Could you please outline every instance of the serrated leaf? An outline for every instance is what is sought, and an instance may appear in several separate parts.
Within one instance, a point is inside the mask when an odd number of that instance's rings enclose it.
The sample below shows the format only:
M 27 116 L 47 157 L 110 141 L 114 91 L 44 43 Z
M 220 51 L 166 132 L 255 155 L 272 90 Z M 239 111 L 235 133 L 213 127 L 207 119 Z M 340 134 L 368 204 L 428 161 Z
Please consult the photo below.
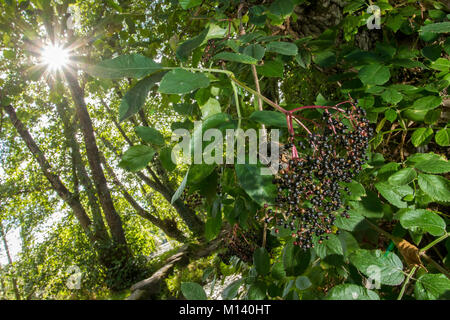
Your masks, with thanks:
M 353 284 L 342 284 L 333 287 L 329 292 L 326 297 L 327 300 L 380 300 L 378 294 L 371 290 L 367 289 L 364 287 Z
M 343 250 L 342 245 L 339 239 L 336 235 L 332 234 L 330 234 L 329 236 L 328 234 L 329 240 L 324 240 L 320 245 L 317 240 L 316 238 L 314 249 L 318 256 L 322 259 L 329 255 L 333 255 L 335 254 L 339 255 L 343 255 Z
M 255 250 L 255 251 L 253 255 L 253 262 L 257 272 L 260 275 L 265 275 L 269 273 L 270 269 L 270 259 L 267 250 L 264 248 L 260 247 Z
M 266 46 L 266 50 L 269 52 L 273 52 L 289 56 L 293 56 L 297 55 L 298 51 L 298 47 L 293 43 L 287 42 L 269 42 Z
M 416 164 L 415 167 L 416 168 L 426 173 L 439 174 L 450 172 L 450 163 L 449 161 L 439 160 L 426 160 L 428 161 L 423 161 Z
M 431 110 L 439 106 L 442 102 L 442 98 L 438 96 L 428 96 L 420 98 L 413 103 L 412 108 L 418 110 Z
M 380 182 L 375 184 L 376 188 L 385 199 L 392 204 L 399 208 L 407 208 L 407 203 L 401 200 L 408 194 L 413 194 L 412 188 L 406 185 L 400 186 L 393 186 L 384 182 Z
M 445 128 L 438 131 L 435 136 L 435 140 L 438 145 L 443 146 L 445 147 L 450 146 L 450 128 Z
M 119 121 L 121 122 L 125 120 L 139 111 L 145 103 L 149 92 L 157 83 L 161 81 L 166 72 L 158 72 L 158 73 L 147 77 L 137 82 L 135 86 L 128 91 L 123 98 L 120 105 L 119 110 Z
M 265 48 L 259 44 L 251 44 L 244 48 L 243 53 L 245 55 L 250 56 L 258 60 L 258 61 L 262 59 L 264 56 L 265 52 Z
M 357 226 L 364 221 L 364 216 L 363 216 L 359 214 L 355 211 L 350 209 L 349 214 L 349 218 L 342 217 L 341 215 L 338 215 L 335 222 L 335 226 L 340 229 L 348 231 L 354 231 Z
M 207 297 L 205 292 L 202 286 L 196 283 L 192 282 L 183 282 L 180 287 L 182 292 L 184 296 L 187 300 L 207 300 Z
M 285 272 L 288 276 L 292 275 L 295 276 L 300 275 L 305 272 L 309 264 L 311 258 L 311 254 L 309 250 L 305 251 L 298 247 L 293 245 L 292 241 L 290 241 L 284 246 L 282 258 Z
M 421 189 L 428 195 L 432 198 L 438 201 L 446 202 L 450 202 L 450 181 L 441 176 L 424 174 L 419 174 L 418 179 L 418 183 Z
M 209 86 L 210 80 L 204 74 L 200 73 L 195 73 L 179 68 L 169 72 L 165 75 L 161 81 L 158 91 L 162 93 L 169 94 L 185 94 L 200 88 L 204 88 Z
M 251 56 L 245 55 L 246 54 L 241 54 L 230 52 L 220 52 L 220 53 L 214 56 L 213 59 L 216 60 L 222 60 L 247 64 L 257 64 L 258 60 Z
M 283 77 L 284 71 L 284 65 L 281 61 L 275 60 L 268 60 L 270 61 L 265 61 L 263 65 L 262 66 L 258 66 L 256 67 L 257 71 L 257 73 L 262 75 L 266 77 Z
M 269 7 L 269 9 L 270 13 L 275 14 L 273 15 L 280 16 L 283 20 L 287 17 L 293 12 L 294 6 L 293 2 L 290 0 L 275 0 Z
M 241 285 L 243 284 L 244 280 L 245 279 L 239 279 L 230 284 L 222 293 L 222 298 L 225 300 L 231 300 L 235 298 Z
M 350 256 L 351 263 L 362 273 L 366 276 L 382 284 L 394 286 L 401 284 L 405 277 L 403 273 L 403 265 L 401 261 L 395 253 L 391 252 L 386 256 L 381 250 L 373 250 L 359 249 Z
M 164 136 L 157 130 L 153 128 L 149 127 L 141 126 L 137 126 L 139 127 L 135 127 L 135 131 L 139 137 L 145 141 L 145 142 L 160 146 L 164 145 Z
M 144 145 L 136 145 L 131 147 L 123 154 L 122 159 L 119 164 L 120 167 L 129 171 L 134 172 L 140 171 L 141 169 L 145 168 L 148 163 L 153 159 L 155 153 L 154 149 L 148 146 Z
M 378 198 L 376 194 L 368 190 L 366 197 L 362 197 L 360 201 L 350 201 L 351 209 L 349 210 L 351 216 L 354 211 L 357 215 L 361 215 L 370 218 L 379 218 L 383 216 L 382 205 Z
M 194 50 L 200 46 L 205 40 L 209 30 L 209 28 L 203 30 L 200 34 L 193 38 L 185 41 L 179 45 L 176 51 L 176 55 L 178 59 L 182 61 L 186 61 Z
M 206 102 L 206 103 L 200 106 L 200 107 L 202 114 L 202 119 L 205 119 L 215 114 L 217 114 L 221 112 L 221 108 L 220 104 L 218 100 L 213 98 L 209 98 Z
M 371 64 L 363 67 L 359 70 L 358 75 L 359 79 L 366 85 L 383 85 L 389 80 L 390 76 L 390 72 L 388 67 L 382 65 L 376 64 Z
M 400 222 L 403 227 L 412 231 L 414 231 L 418 228 L 431 234 L 435 236 L 440 236 L 445 232 L 446 224 L 444 220 L 437 214 L 431 211 L 423 209 L 408 209 L 410 210 L 403 211 L 400 216 Z
M 414 180 L 417 176 L 416 172 L 414 169 L 410 168 L 404 168 L 390 176 L 387 181 L 392 185 L 396 186 L 408 184 Z
M 168 147 L 165 147 L 161 149 L 159 153 L 161 163 L 164 168 L 165 169 L 170 172 L 171 171 L 173 171 L 176 167 L 176 162 L 175 164 L 172 160 L 172 148 Z
M 251 300 L 262 300 L 266 298 L 266 293 L 267 289 L 265 283 L 259 281 L 251 285 L 248 291 L 248 298 Z
M 295 284 L 297 289 L 301 290 L 305 290 L 309 288 L 312 284 L 308 277 L 304 276 L 298 276 L 296 279 Z
M 400 102 L 403 99 L 403 95 L 399 92 L 396 90 L 391 88 L 387 88 L 381 95 L 383 100 L 387 102 L 392 104 L 396 104 Z
M 131 78 L 142 78 L 156 72 L 161 70 L 162 66 L 151 59 L 138 54 L 131 54 L 129 55 L 124 55 L 111 59 L 105 60 L 94 66 L 89 67 L 85 70 L 92 76 L 100 78 L 115 79 L 120 79 L 128 77 Z
M 257 203 L 262 206 L 266 203 L 273 203 L 275 198 L 276 190 L 275 186 L 272 182 L 273 177 L 270 175 L 262 175 L 261 170 L 262 166 L 254 164 L 236 164 L 235 169 L 238 179 L 240 185 L 251 198 Z
M 415 286 L 414 292 L 416 300 L 450 300 L 450 280 L 443 274 L 422 274 L 417 280 Z
M 423 127 L 415 130 L 411 137 L 411 141 L 414 146 L 417 147 L 423 144 L 424 144 L 430 140 L 433 133 L 433 130 L 430 128 L 423 128 Z
M 434 33 L 446 33 L 450 32 L 450 22 L 437 22 L 439 23 L 434 23 L 426 25 L 421 27 L 420 32 L 427 33 L 425 32 Z

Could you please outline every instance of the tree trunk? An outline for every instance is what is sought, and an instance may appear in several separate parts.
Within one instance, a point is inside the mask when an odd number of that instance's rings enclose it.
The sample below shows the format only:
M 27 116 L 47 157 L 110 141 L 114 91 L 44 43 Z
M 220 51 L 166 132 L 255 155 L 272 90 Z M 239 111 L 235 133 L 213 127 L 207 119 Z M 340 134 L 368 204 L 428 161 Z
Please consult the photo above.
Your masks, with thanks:
M 62 104 L 57 104 L 57 110 L 62 120 L 63 124 L 64 135 L 71 150 L 72 158 L 75 168 L 74 176 L 78 176 L 82 185 L 84 186 L 88 198 L 88 202 L 92 215 L 93 219 L 94 231 L 99 239 L 103 239 L 109 242 L 109 237 L 103 219 L 100 207 L 97 200 L 95 189 L 90 178 L 89 177 L 84 165 L 79 146 L 75 138 L 75 131 L 70 121 L 70 118 L 67 112 L 67 103 L 65 100 Z
M 9 247 L 7 242 L 6 235 L 4 231 L 2 223 L 0 219 L 0 235 L 2 238 L 8 261 L 9 265 L 12 266 L 12 259 L 10 254 Z M 12 276 L 12 283 L 14 292 L 16 299 L 17 300 L 21 300 L 21 297 L 18 289 L 16 277 Z
M 120 217 L 116 211 L 110 192 L 107 186 L 106 179 L 101 164 L 99 152 L 96 142 L 92 122 L 87 109 L 84 99 L 84 94 L 77 80 L 70 72 L 66 72 L 65 76 L 68 83 L 75 106 L 77 115 L 80 122 L 87 153 L 88 160 L 94 182 L 104 214 L 114 240 L 125 247 L 128 252 L 128 249 L 124 231 Z
M 182 243 L 186 242 L 187 239 L 181 231 L 177 228 L 176 223 L 173 223 L 169 220 L 163 220 L 159 218 L 154 216 L 149 212 L 141 207 L 129 193 L 117 177 L 114 172 L 112 168 L 107 164 L 106 159 L 102 156 L 102 161 L 105 168 L 108 173 L 112 179 L 114 184 L 118 186 L 122 193 L 124 197 L 133 207 L 140 216 L 149 221 L 160 229 L 169 236 L 173 238 Z
M 4 106 L 5 111 L 7 112 L 12 123 L 26 144 L 28 148 L 36 159 L 37 160 L 44 175 L 58 194 L 71 208 L 74 214 L 80 223 L 81 226 L 91 240 L 95 240 L 90 229 L 91 227 L 91 221 L 80 202 L 76 198 L 65 186 L 57 175 L 53 173 L 50 165 L 44 155 L 22 123 L 17 117 L 16 113 L 13 107 L 9 105 L 10 106 Z

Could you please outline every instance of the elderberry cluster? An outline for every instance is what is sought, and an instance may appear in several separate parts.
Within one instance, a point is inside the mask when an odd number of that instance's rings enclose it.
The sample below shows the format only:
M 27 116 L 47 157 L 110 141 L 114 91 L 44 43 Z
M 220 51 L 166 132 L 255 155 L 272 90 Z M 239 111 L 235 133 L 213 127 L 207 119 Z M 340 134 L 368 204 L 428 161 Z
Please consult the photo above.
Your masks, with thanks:
M 228 264 L 231 257 L 236 256 L 243 261 L 248 263 L 252 262 L 253 258 L 253 254 L 258 246 L 259 238 L 258 234 L 255 229 L 251 229 L 244 231 L 236 224 L 233 228 L 224 239 L 224 244 L 226 248 L 225 252 L 219 254 L 219 256 L 224 262 Z
M 274 206 L 265 205 L 265 222 L 274 226 L 276 234 L 281 228 L 288 229 L 294 239 L 294 244 L 306 250 L 313 247 L 316 241 L 320 244 L 325 240 L 329 239 L 329 233 L 340 233 L 334 225 L 338 214 L 349 219 L 349 206 L 345 204 L 342 198 L 342 192 L 351 193 L 349 189 L 345 184 L 350 182 L 361 171 L 361 167 L 367 159 L 366 151 L 369 140 L 373 134 L 373 129 L 369 127 L 369 123 L 365 116 L 365 110 L 353 106 L 349 111 L 332 113 L 327 110 L 322 115 L 323 126 L 308 135 L 307 139 L 297 139 L 292 135 L 280 156 L 280 165 L 278 173 L 272 182 L 277 186 L 277 195 Z
M 204 197 L 197 191 L 194 192 L 190 194 L 189 195 L 188 186 L 183 192 L 180 198 L 185 202 L 186 206 L 193 210 L 194 210 L 202 205 L 204 201 Z
M 216 44 L 214 39 L 210 39 L 207 43 L 205 48 L 204 53 L 202 57 L 202 62 L 205 64 L 209 62 L 209 61 L 215 53 L 217 48 Z

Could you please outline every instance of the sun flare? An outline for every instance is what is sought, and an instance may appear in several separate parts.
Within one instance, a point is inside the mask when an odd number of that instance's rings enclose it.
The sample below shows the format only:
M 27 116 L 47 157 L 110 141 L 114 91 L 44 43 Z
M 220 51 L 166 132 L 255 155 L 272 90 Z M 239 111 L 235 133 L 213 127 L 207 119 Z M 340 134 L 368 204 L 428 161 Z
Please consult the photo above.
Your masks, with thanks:
M 50 71 L 56 71 L 61 69 L 67 65 L 69 61 L 69 52 L 61 46 L 53 44 L 50 44 L 43 48 L 42 55 L 41 54 L 42 63 L 47 65 Z

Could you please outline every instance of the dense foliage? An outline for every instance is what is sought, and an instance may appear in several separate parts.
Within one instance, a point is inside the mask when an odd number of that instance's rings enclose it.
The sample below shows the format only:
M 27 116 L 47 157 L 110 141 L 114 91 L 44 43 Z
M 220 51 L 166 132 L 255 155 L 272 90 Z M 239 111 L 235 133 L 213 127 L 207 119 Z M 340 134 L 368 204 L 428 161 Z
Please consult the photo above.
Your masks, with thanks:
M 334 0 L 212 1 L 193 0 L 167 1 L 111 0 L 106 1 L 46 0 L 0 0 L 0 153 L 0 225 L 7 263 L 0 268 L 2 297 L 8 299 L 180 298 L 195 299 L 216 298 L 215 291 L 224 299 L 450 299 L 450 242 L 448 230 L 450 193 L 449 171 L 450 139 L 448 85 L 450 81 L 450 7 L 443 1 Z M 280 164 L 276 175 L 261 174 L 268 164 L 260 154 L 255 165 L 248 161 L 185 163 L 171 159 L 178 141 L 171 135 L 183 129 L 191 134 L 190 152 L 200 149 L 200 158 L 223 159 L 224 149 L 202 135 L 212 128 L 224 134 L 230 129 L 244 130 L 225 145 L 233 144 L 246 129 L 259 129 L 257 138 L 276 150 L 270 129 L 279 129 Z M 52 61 L 41 61 L 48 45 L 64 47 L 70 58 L 57 68 L 50 68 Z M 18 231 L 21 251 L 14 260 L 11 256 L 8 232 Z M 158 247 L 168 240 L 175 244 L 171 250 L 159 255 Z M 246 148 L 247 159 L 256 158 L 255 152 Z M 153 275 L 151 282 L 138 282 Z

